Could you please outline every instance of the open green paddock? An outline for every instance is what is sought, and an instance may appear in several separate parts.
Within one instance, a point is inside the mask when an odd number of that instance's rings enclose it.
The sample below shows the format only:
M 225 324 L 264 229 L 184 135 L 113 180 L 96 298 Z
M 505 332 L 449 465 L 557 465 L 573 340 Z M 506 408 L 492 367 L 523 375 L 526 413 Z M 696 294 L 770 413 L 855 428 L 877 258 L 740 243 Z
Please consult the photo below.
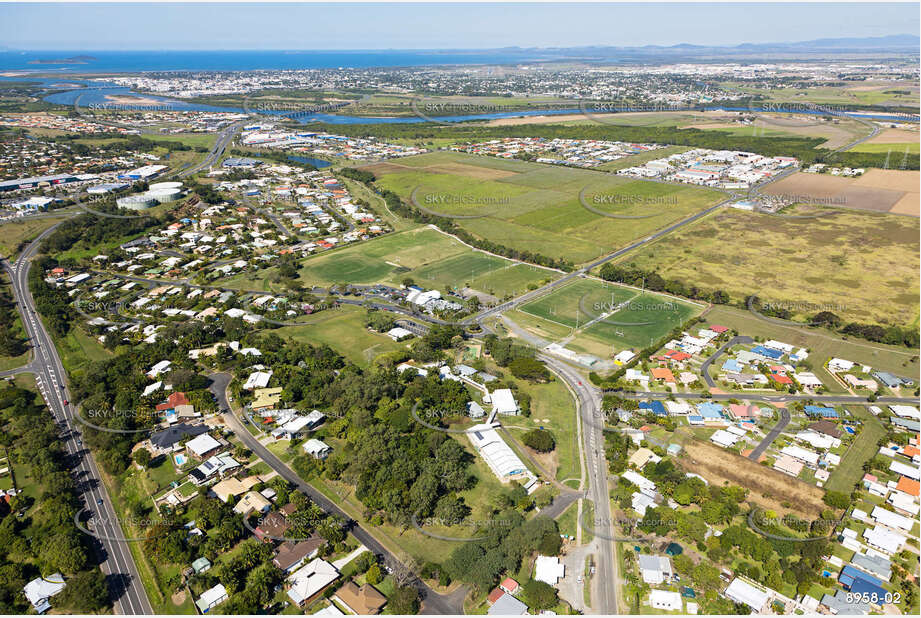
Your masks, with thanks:
M 559 335 L 566 330 L 575 335 L 571 342 L 574 349 L 602 356 L 612 349 L 643 348 L 702 311 L 704 307 L 661 295 L 642 291 L 594 279 L 579 279 L 520 307 L 519 312 L 532 318 L 524 326 L 532 330 L 539 325 L 545 327 L 534 331 L 543 336 Z
M 367 166 L 377 177 L 378 186 L 395 192 L 408 201 L 412 198 L 418 207 L 448 216 L 472 216 L 477 218 L 456 219 L 460 225 L 475 235 L 516 249 L 530 251 L 579 263 L 610 252 L 722 200 L 725 194 L 711 189 L 630 179 L 602 172 L 442 151 Z M 592 209 L 612 214 L 644 218 L 616 218 L 599 214 Z
M 850 152 L 877 153 L 890 153 L 893 155 L 903 155 L 906 151 L 910 154 L 919 154 L 921 151 L 921 143 L 917 142 L 911 143 L 869 143 L 865 142 L 857 145 L 847 151 Z M 901 160 L 893 160 L 893 167 L 897 167 Z

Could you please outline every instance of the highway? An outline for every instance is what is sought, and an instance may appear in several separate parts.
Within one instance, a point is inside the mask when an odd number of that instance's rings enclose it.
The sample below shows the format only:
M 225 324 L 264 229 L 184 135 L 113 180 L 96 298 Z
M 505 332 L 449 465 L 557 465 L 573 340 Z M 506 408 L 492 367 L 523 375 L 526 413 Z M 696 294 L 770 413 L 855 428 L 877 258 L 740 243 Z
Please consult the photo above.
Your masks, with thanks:
M 88 447 L 83 445 L 78 425 L 74 419 L 74 408 L 69 402 L 71 396 L 65 378 L 66 374 L 53 342 L 35 311 L 34 301 L 28 287 L 28 275 L 33 257 L 44 238 L 56 229 L 56 225 L 46 230 L 30 243 L 13 265 L 3 259 L 3 267 L 9 274 L 14 295 L 27 336 L 33 347 L 33 358 L 25 370 L 35 374 L 37 384 L 54 418 L 62 426 L 62 440 L 70 459 L 69 464 L 76 478 L 78 491 L 83 497 L 84 507 L 94 514 L 91 528 L 100 535 L 90 540 L 99 557 L 100 565 L 108 583 L 115 613 L 136 615 L 153 613 L 152 609 L 120 526 L 119 519 L 101 480 L 97 465 Z
M 577 399 L 578 410 L 581 420 L 583 444 L 581 448 L 588 473 L 588 495 L 594 506 L 594 520 L 584 524 L 594 530 L 595 541 L 598 545 L 595 562 L 596 571 L 591 580 L 592 584 L 591 599 L 593 609 L 601 614 L 618 614 L 618 590 L 620 586 L 620 577 L 617 570 L 616 550 L 614 541 L 613 520 L 608 489 L 607 464 L 604 451 L 605 437 L 599 422 L 602 401 L 601 392 L 589 384 L 570 366 L 553 357 L 539 353 L 536 357 L 545 363 L 554 373 L 565 381 Z
M 185 178 L 195 174 L 207 167 L 214 165 L 220 158 L 239 130 L 244 126 L 245 122 L 239 122 L 228 126 L 220 131 L 214 145 L 208 155 L 199 163 L 186 169 L 180 171 L 174 175 L 179 178 Z
M 283 478 L 294 485 L 327 513 L 338 515 L 346 521 L 350 533 L 366 547 L 377 555 L 382 556 L 386 564 L 395 570 L 407 571 L 406 567 L 367 531 L 324 495 L 303 480 L 289 467 L 264 446 L 247 430 L 229 405 L 226 394 L 226 389 L 232 377 L 227 373 L 218 373 L 210 376 L 211 382 L 209 389 L 216 398 L 226 424 L 249 449 Z M 418 590 L 422 601 L 422 614 L 463 614 L 463 600 L 466 594 L 466 589 L 462 587 L 450 595 L 438 595 L 413 573 L 410 584 Z

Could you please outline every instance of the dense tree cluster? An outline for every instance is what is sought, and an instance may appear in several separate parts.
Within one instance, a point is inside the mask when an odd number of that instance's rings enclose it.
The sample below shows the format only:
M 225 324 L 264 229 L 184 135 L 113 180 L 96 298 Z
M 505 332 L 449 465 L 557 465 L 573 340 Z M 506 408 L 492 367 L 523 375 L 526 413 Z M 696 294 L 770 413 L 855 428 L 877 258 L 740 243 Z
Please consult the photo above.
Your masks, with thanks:
M 24 353 L 27 349 L 23 335 L 16 325 L 18 314 L 9 287 L 3 284 L 0 288 L 0 356 L 15 357 Z
M 22 587 L 33 578 L 61 571 L 68 584 L 66 592 L 52 599 L 53 606 L 79 613 L 98 611 L 108 606 L 107 590 L 97 567 L 91 563 L 90 538 L 76 527 L 75 522 L 80 506 L 74 479 L 65 466 L 67 456 L 50 413 L 34 392 L 9 385 L 0 391 L 0 451 L 8 457 L 13 480 L 20 489 L 28 488 L 6 502 L 0 500 L 0 611 L 13 614 L 25 613 L 29 606 L 22 594 Z
M 715 304 L 727 304 L 731 301 L 729 295 L 721 290 L 706 290 L 693 286 L 687 286 L 681 281 L 674 279 L 666 279 L 654 271 L 641 269 L 631 265 L 622 265 L 609 263 L 604 264 L 599 271 L 599 275 L 606 280 L 644 288 L 652 291 L 665 292 L 678 296 L 711 302 Z
M 474 586 L 480 592 L 487 592 L 496 585 L 501 575 L 507 572 L 517 572 L 522 560 L 536 551 L 544 555 L 558 555 L 561 543 L 556 521 L 540 515 L 527 521 L 512 505 L 510 501 L 515 500 L 515 496 L 497 495 L 498 502 L 491 518 L 492 525 L 485 526 L 479 531 L 480 541 L 459 544 L 442 566 L 453 580 L 458 580 Z
M 549 431 L 541 429 L 533 429 L 522 435 L 522 442 L 527 446 L 539 452 L 544 453 L 554 450 L 555 446 L 555 440 L 553 434 Z

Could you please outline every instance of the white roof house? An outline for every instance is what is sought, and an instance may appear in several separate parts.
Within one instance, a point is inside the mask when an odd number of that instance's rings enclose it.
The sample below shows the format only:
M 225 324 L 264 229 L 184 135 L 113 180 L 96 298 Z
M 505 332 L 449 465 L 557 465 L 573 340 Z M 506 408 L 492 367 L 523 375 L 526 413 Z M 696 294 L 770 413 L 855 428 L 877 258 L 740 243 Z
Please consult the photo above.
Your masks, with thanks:
M 243 386 L 243 390 L 251 390 L 257 388 L 266 388 L 273 373 L 271 370 L 266 372 L 260 371 L 256 371 L 249 376 Z
M 651 497 L 645 494 L 638 492 L 634 492 L 631 497 L 632 501 L 631 505 L 633 509 L 643 517 L 646 513 L 646 509 L 655 506 L 655 500 Z
M 320 440 L 312 438 L 306 441 L 302 446 L 303 450 L 308 454 L 318 459 L 325 459 L 332 450 L 330 446 Z
M 747 581 L 736 577 L 724 591 L 724 596 L 737 603 L 741 603 L 747 605 L 755 612 L 761 613 L 766 607 L 770 601 L 772 595 L 768 592 L 755 586 Z
M 909 405 L 890 405 L 889 408 L 893 413 L 900 417 L 907 418 L 921 419 L 921 414 L 917 407 Z
M 497 389 L 491 393 L 491 399 L 493 406 L 493 411 L 499 414 L 510 415 L 515 415 L 519 414 L 519 407 L 510 389 Z
M 681 595 L 677 592 L 655 589 L 650 592 L 649 602 L 651 607 L 667 611 L 680 611 L 682 607 Z
M 844 359 L 836 358 L 832 358 L 828 363 L 828 369 L 833 372 L 850 371 L 854 367 L 855 363 Z
M 412 332 L 404 328 L 400 327 L 395 327 L 386 332 L 386 334 L 395 341 L 400 341 L 401 339 L 413 336 Z
M 147 374 L 147 377 L 154 378 L 162 373 L 167 372 L 172 362 L 168 360 L 164 360 L 157 363 L 151 367 Z
M 672 578 L 673 574 L 672 568 L 670 560 L 667 556 L 657 556 L 641 554 L 638 557 L 638 562 L 642 577 L 644 582 L 650 584 L 657 585 L 667 581 Z
M 496 476 L 503 482 L 510 480 L 512 477 L 528 473 L 528 469 L 515 453 L 504 441 L 492 426 L 487 424 L 479 424 L 466 431 L 473 445 Z
M 288 578 L 291 585 L 287 592 L 288 596 L 295 604 L 300 605 L 321 591 L 338 578 L 340 572 L 333 565 L 322 559 L 315 559 L 306 565 L 293 572 Z
M 919 480 L 919 468 L 915 465 L 908 465 L 895 460 L 890 463 L 890 471 L 897 473 L 915 480 Z
M 906 541 L 905 537 L 895 532 L 889 530 L 877 524 L 873 529 L 868 528 L 864 530 L 863 536 L 869 546 L 888 555 L 891 555 L 899 552 Z
M 226 600 L 228 596 L 227 592 L 223 584 L 218 584 L 212 588 L 203 592 L 200 598 L 196 601 L 196 605 L 201 612 L 202 613 L 206 613 L 212 608 Z
M 782 449 L 781 453 L 788 455 L 793 458 L 813 466 L 817 465 L 819 457 L 818 453 L 796 446 L 787 446 Z
M 740 439 L 740 436 L 722 429 L 715 431 L 713 435 L 711 435 L 710 440 L 716 444 L 725 448 L 732 446 Z
M 26 597 L 38 613 L 43 613 L 51 608 L 49 599 L 62 591 L 67 586 L 61 573 L 55 573 L 46 578 L 39 577 L 29 582 L 24 586 L 23 590 Z
M 200 457 L 220 447 L 222 445 L 208 433 L 204 433 L 194 438 L 186 443 L 186 447 L 197 456 Z
M 900 529 L 906 531 L 910 531 L 914 523 L 913 519 L 909 518 L 887 510 L 877 505 L 872 511 L 871 516 L 875 521 L 888 527 Z
M 536 560 L 535 565 L 535 571 L 534 580 L 541 581 L 553 586 L 557 584 L 558 580 L 565 577 L 565 565 L 560 562 L 558 557 L 543 556 L 539 555 Z
M 645 493 L 654 493 L 656 489 L 655 483 L 649 480 L 632 470 L 627 470 L 621 474 L 621 477 L 635 485 L 642 491 Z

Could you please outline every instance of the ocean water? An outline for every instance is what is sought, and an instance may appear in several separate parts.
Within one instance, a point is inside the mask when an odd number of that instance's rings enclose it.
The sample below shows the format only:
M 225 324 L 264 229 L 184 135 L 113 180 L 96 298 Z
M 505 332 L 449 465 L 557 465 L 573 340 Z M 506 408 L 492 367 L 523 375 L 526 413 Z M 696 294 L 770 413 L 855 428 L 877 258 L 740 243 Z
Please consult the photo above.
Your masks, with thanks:
M 486 64 L 503 64 L 550 59 L 539 52 L 502 51 L 425 50 L 333 51 L 63 51 L 0 51 L 0 70 L 52 71 L 67 74 L 95 72 L 218 71 L 281 70 L 390 67 Z M 59 60 L 78 56 L 93 56 L 84 64 L 29 64 L 34 60 Z

